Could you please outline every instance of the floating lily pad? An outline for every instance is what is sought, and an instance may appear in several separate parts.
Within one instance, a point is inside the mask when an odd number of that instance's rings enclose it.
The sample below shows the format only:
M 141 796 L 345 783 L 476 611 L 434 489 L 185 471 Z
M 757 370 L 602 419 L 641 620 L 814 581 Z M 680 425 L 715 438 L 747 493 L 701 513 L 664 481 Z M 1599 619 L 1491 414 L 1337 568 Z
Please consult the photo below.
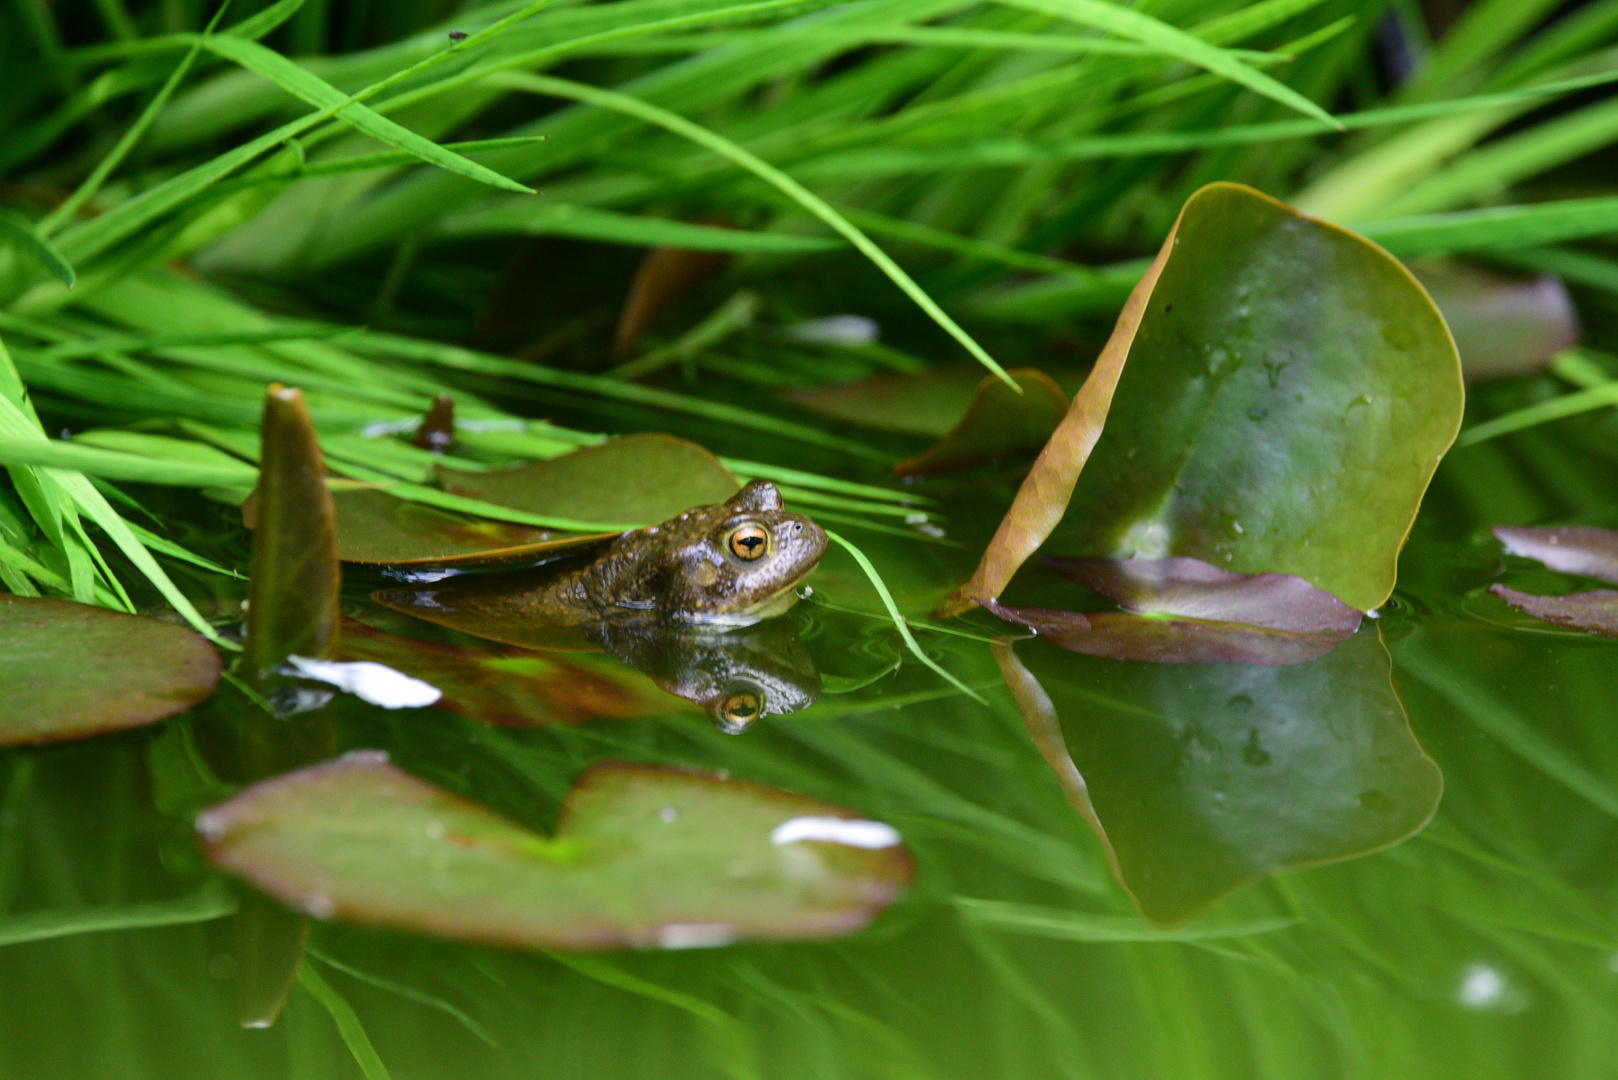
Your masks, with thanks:
M 444 692 L 437 707 L 484 723 L 515 727 L 578 723 L 600 719 L 627 719 L 670 714 L 690 707 L 660 691 L 649 678 L 609 657 L 586 653 L 536 652 L 528 649 L 457 646 L 395 635 L 346 619 L 339 652 L 342 659 L 375 661 L 427 682 Z
M 788 390 L 785 397 L 814 413 L 833 420 L 879 430 L 942 438 L 961 420 L 984 378 L 981 366 L 941 367 L 914 374 L 885 374 L 836 385 Z
M 995 616 L 1028 626 L 1045 639 L 1069 651 L 1113 659 L 1172 664 L 1226 663 L 1279 666 L 1301 663 L 1326 655 L 1349 635 L 1339 632 L 1298 632 L 1272 629 L 1240 622 L 1154 616 L 1123 612 L 1089 613 L 1001 605 L 991 600 L 982 605 Z
M 932 447 L 893 466 L 900 478 L 922 478 L 960 470 L 1021 453 L 1032 454 L 1045 444 L 1067 410 L 1067 399 L 1055 382 L 1039 370 L 1023 368 L 1007 372 L 1022 391 L 1016 392 L 1002 380 L 991 375 L 981 380 L 959 421 Z
M 719 945 L 741 940 L 831 937 L 856 931 L 898 896 L 911 876 L 910 858 L 891 827 L 856 819 L 846 810 L 761 786 L 661 768 L 603 764 L 585 771 L 569 794 L 556 837 L 548 838 L 403 772 L 375 752 L 362 752 L 261 783 L 200 815 L 196 824 L 210 860 L 294 907 L 321 918 L 373 924 L 498 945 L 574 949 Z
M 1462 406 L 1460 369 L 1452 340 L 1432 302 L 1398 261 L 1361 237 L 1298 213 L 1248 188 L 1221 182 L 1195 192 L 1155 261 L 1132 294 L 1094 370 L 1028 475 L 972 578 L 943 608 L 945 614 L 1000 595 L 1021 564 L 1049 539 L 1055 552 L 1116 557 L 1191 556 L 1241 573 L 1293 573 L 1362 611 L 1378 607 L 1392 591 L 1397 556 L 1437 462 L 1458 431 Z
M 339 619 L 338 596 L 341 584 L 334 506 L 326 485 L 326 471 L 309 413 L 300 390 L 272 384 L 266 396 L 261 432 L 261 465 L 252 552 L 243 669 L 252 680 L 274 671 L 290 654 L 324 659 L 336 643 Z
M 510 523 L 468 518 L 375 490 L 352 490 L 335 493 L 339 554 L 343 562 L 418 568 L 471 568 L 540 561 L 607 543 L 617 533 L 569 534 Z
M 120 613 L 67 600 L 0 595 L 0 746 L 75 739 L 147 724 L 181 711 L 212 695 L 221 669 L 218 655 L 206 640 L 187 629 L 158 619 Z
M 1052 767 L 1066 796 L 1103 842 L 1119 881 L 1149 920 L 1180 923 L 1229 893 L 1276 872 L 1350 859 L 1392 845 L 1418 831 L 1434 813 L 1443 787 L 1440 771 L 1417 742 L 1392 684 L 1390 659 L 1376 632 L 1368 628 L 1321 659 L 1284 668 L 1213 664 L 1188 667 L 1130 664 L 1057 652 L 1038 640 L 995 646 L 996 659 L 1039 751 Z
M 1525 277 L 1458 263 L 1434 263 L 1416 267 L 1418 278 L 1442 313 L 1456 343 L 1466 381 L 1470 382 L 1532 372 L 1543 368 L 1557 352 L 1574 344 L 1580 336 L 1579 318 L 1563 281 L 1551 274 Z
M 1508 553 L 1534 559 L 1553 571 L 1618 583 L 1618 532 L 1594 527 L 1536 528 L 1497 526 L 1493 531 Z M 1527 615 L 1548 623 L 1603 636 L 1618 637 L 1618 590 L 1596 590 L 1556 596 L 1534 595 L 1499 584 L 1491 586 L 1489 592 Z
M 1556 596 L 1530 594 L 1498 584 L 1489 587 L 1490 593 L 1520 611 L 1541 621 L 1588 633 L 1618 638 L 1618 590 L 1596 590 Z
M 437 466 L 439 481 L 450 492 L 538 515 L 629 527 L 663 522 L 694 506 L 724 502 L 738 491 L 741 483 L 710 452 L 696 444 L 664 434 L 638 434 L 619 438 L 556 457 L 508 468 L 473 473 Z
M 1497 526 L 1492 531 L 1508 553 L 1533 559 L 1558 572 L 1597 579 L 1618 585 L 1618 532 L 1594 527 L 1531 528 L 1526 527 Z

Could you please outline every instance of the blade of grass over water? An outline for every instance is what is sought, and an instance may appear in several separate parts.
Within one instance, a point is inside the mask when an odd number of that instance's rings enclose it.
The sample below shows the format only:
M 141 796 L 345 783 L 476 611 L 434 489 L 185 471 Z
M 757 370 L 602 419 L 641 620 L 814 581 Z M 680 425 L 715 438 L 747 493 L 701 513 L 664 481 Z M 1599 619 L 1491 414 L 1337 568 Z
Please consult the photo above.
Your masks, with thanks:
M 215 920 L 231 914 L 236 910 L 236 900 L 220 882 L 213 882 L 194 893 L 181 899 L 124 906 L 0 915 L 0 947 L 85 934 L 190 924 Z
M 856 227 L 824 201 L 784 173 L 724 137 L 671 112 L 628 95 L 554 77 L 520 73 L 504 73 L 489 78 L 492 84 L 578 101 L 634 116 L 687 138 L 733 162 L 785 194 L 846 239 L 865 255 L 924 311 L 993 374 L 1021 393 L 1005 371 L 920 288 L 899 266 Z
M 375 1049 L 359 1018 L 351 1006 L 306 960 L 298 967 L 297 980 L 328 1013 L 366 1080 L 390 1080 L 390 1074 Z

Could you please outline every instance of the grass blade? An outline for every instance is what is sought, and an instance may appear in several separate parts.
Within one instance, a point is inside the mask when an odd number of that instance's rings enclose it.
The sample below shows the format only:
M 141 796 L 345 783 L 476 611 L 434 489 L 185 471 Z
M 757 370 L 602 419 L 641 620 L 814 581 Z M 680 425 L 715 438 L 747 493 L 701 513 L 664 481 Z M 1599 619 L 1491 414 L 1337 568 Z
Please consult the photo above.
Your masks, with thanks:
M 46 237 L 43 230 L 38 228 L 24 215 L 7 207 L 0 207 L 0 236 L 10 237 L 18 248 L 26 255 L 56 276 L 67 288 L 72 288 L 76 282 L 76 274 L 67 260 Z

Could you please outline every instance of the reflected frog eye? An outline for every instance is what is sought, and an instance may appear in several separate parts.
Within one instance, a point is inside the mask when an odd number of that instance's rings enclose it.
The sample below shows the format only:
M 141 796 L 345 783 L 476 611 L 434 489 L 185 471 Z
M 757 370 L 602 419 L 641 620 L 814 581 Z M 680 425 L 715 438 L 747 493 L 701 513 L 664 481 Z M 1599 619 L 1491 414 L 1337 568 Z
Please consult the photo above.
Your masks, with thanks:
M 720 717 L 726 724 L 736 728 L 746 727 L 759 717 L 762 707 L 761 700 L 757 694 L 746 691 L 740 691 L 727 696 L 720 705 Z
M 754 561 L 765 555 L 768 545 L 768 532 L 759 525 L 750 524 L 739 527 L 730 534 L 726 541 L 729 551 L 736 557 L 744 561 Z

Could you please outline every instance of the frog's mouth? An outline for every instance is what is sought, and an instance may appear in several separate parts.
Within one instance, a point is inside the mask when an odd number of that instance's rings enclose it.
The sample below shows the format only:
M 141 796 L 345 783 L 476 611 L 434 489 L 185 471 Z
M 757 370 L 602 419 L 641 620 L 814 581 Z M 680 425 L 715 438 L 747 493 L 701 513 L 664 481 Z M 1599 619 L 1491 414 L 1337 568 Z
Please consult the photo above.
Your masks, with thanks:
M 815 567 L 811 566 L 802 573 L 783 585 L 772 594 L 744 608 L 706 614 L 699 621 L 704 623 L 728 626 L 745 626 L 782 614 L 791 608 L 799 599 L 797 592 L 798 587 Z

